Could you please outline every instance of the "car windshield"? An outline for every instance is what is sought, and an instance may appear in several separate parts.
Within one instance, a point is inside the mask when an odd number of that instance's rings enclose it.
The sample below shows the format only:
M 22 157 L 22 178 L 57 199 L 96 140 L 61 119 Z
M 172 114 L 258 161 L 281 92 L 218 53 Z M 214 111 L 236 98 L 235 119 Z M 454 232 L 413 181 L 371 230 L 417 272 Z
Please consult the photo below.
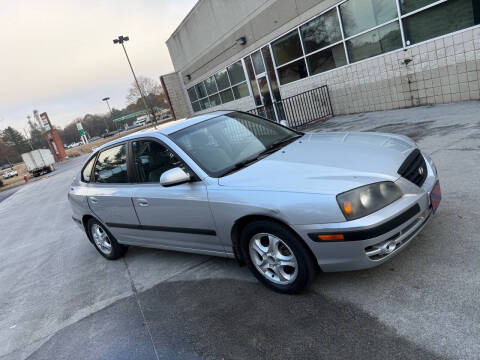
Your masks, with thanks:
M 264 157 L 286 145 L 302 135 L 302 134 L 267 120 L 245 113 L 236 112 L 219 116 L 175 132 L 170 137 L 211 177 L 221 177 L 244 167 Z

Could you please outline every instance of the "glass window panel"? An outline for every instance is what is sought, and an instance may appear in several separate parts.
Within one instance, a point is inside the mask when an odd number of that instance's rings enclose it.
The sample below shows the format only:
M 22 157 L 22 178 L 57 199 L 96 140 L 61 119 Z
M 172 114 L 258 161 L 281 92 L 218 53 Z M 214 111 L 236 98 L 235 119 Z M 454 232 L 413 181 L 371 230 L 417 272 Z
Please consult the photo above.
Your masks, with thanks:
M 213 76 L 204 81 L 206 88 L 208 94 L 210 95 L 215 93 L 218 92 L 215 82 L 215 80 Z
M 267 70 L 267 74 L 269 79 L 271 88 L 275 101 L 277 101 L 281 100 L 280 91 L 278 85 L 277 79 L 269 47 L 265 45 L 262 49 L 262 51 L 263 57 L 265 61 L 265 65 Z
M 248 56 L 244 58 L 247 74 L 249 79 L 252 90 L 254 100 L 257 106 L 261 105 L 262 103 L 259 92 L 256 79 L 254 72 L 253 65 L 251 60 Z
M 240 83 L 240 82 L 245 81 L 245 76 L 243 68 L 241 61 L 239 61 L 226 68 L 227 69 L 232 86 L 233 85 Z
M 261 53 L 259 50 L 251 55 L 252 61 L 254 66 L 255 72 L 257 75 L 265 72 L 265 69 Z
M 105 150 L 100 153 L 94 169 L 95 178 L 95 182 L 100 183 L 128 183 L 127 166 L 126 144 L 121 144 L 123 145 L 113 147 Z
M 221 96 L 222 103 L 226 103 L 234 100 L 234 98 L 233 93 L 231 89 L 227 89 L 227 90 L 220 92 L 220 98 Z
M 198 100 L 197 99 L 197 97 L 194 87 L 192 87 L 188 89 L 187 92 L 191 102 Z
M 246 82 L 232 88 L 234 95 L 235 99 L 239 99 L 250 95 L 247 84 Z
M 96 157 L 93 157 L 87 164 L 82 171 L 82 181 L 86 182 L 90 182 L 93 165 Z
M 322 48 L 339 41 L 342 39 L 340 27 L 336 7 L 328 12 L 314 19 L 302 26 L 300 29 L 302 36 L 305 52 L 309 53 L 318 49 Z
M 301 59 L 297 61 L 277 69 L 280 82 L 283 85 L 293 81 L 301 79 L 307 77 L 308 75 L 304 59 Z
M 402 14 L 405 14 L 413 11 L 438 1 L 439 0 L 399 0 Z
M 215 74 L 215 78 L 217 82 L 217 85 L 219 90 L 223 90 L 231 86 L 230 85 L 228 78 L 227 71 L 226 69 L 220 71 Z
M 314 54 L 307 57 L 307 62 L 309 69 L 311 75 L 317 74 L 326 71 L 342 66 L 346 65 L 347 63 L 345 52 L 343 44 L 340 44 Z
M 275 60 L 277 66 L 279 66 L 293 60 L 303 56 L 303 53 L 297 29 L 279 39 L 272 43 L 272 48 Z
M 219 94 L 214 94 L 216 95 L 209 96 L 210 104 L 213 108 L 213 106 L 221 105 L 221 102 Z
M 201 110 L 201 107 L 199 101 L 195 101 L 197 102 L 192 102 L 192 107 L 194 112 L 197 112 Z
M 349 55 L 350 61 L 353 62 L 384 53 L 403 47 L 399 24 L 397 21 L 380 28 L 359 36 L 347 41 L 347 48 Z
M 403 21 L 406 41 L 410 41 L 410 45 L 416 43 L 472 26 L 479 23 L 480 5 L 474 0 L 450 0 L 443 3 L 406 18 Z M 475 20 L 475 13 L 478 15 Z
M 196 85 L 195 86 L 199 98 L 202 98 L 207 96 L 207 94 L 204 83 L 202 82 Z
M 210 106 L 209 99 L 207 98 L 205 98 L 200 100 L 200 104 L 203 111 L 203 109 L 208 109 Z
M 184 165 L 178 157 L 163 145 L 155 141 L 134 141 L 132 144 L 135 162 L 134 160 L 137 178 L 137 182 L 142 183 L 159 183 L 161 176 L 164 172 L 176 167 L 180 167 L 185 169 Z
M 396 0 L 350 0 L 340 5 L 340 9 L 345 36 L 349 37 L 398 17 L 396 4 Z

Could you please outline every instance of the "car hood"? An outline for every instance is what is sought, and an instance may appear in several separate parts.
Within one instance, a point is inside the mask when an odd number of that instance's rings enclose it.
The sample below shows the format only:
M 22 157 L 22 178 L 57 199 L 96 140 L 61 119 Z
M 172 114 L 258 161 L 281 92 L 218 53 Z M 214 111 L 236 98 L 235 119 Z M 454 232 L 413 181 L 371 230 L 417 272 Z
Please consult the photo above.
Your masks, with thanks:
M 329 194 L 337 194 L 370 183 L 389 180 L 394 181 L 399 178 L 397 171 L 410 152 L 415 148 L 415 144 L 411 139 L 400 135 L 377 133 L 325 133 L 313 134 L 307 133 L 303 137 L 261 160 L 249 166 L 229 175 L 218 179 L 219 186 L 257 190 L 305 192 Z

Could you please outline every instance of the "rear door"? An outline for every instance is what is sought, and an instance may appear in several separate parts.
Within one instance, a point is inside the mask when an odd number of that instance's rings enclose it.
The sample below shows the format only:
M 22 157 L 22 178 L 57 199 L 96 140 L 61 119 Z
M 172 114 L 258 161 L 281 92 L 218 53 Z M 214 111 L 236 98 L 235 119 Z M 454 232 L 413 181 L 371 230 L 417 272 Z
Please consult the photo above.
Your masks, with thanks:
M 128 143 L 120 143 L 103 150 L 99 154 L 93 167 L 92 180 L 87 187 L 87 199 L 89 206 L 92 211 L 110 230 L 120 243 L 130 243 L 132 239 L 136 238 L 139 222 L 132 203 L 132 189 L 133 185 L 130 180 L 130 169 L 128 165 Z
M 174 152 L 157 139 L 147 138 L 132 141 L 132 153 L 137 182 L 133 194 L 133 203 L 140 222 L 142 233 L 139 239 L 142 245 L 176 250 L 201 252 L 224 253 L 224 248 L 216 234 L 214 221 L 209 205 L 206 186 L 202 181 L 196 181 L 169 187 L 165 187 L 160 184 L 160 178 L 163 172 L 176 167 L 181 167 L 192 175 L 195 175 Z

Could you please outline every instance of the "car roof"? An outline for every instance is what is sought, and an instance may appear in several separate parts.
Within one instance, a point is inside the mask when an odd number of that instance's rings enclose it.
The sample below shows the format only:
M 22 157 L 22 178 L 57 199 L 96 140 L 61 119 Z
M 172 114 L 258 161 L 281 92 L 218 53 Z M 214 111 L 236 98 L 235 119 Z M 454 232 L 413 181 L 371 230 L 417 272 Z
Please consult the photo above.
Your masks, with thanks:
M 126 141 L 140 137 L 144 137 L 150 135 L 154 136 L 157 134 L 162 134 L 166 136 L 185 128 L 222 115 L 228 114 L 234 112 L 233 110 L 226 110 L 222 111 L 216 111 L 196 116 L 190 118 L 186 118 L 178 120 L 174 120 L 169 122 L 157 125 L 155 130 L 151 128 L 139 131 L 129 135 L 113 140 L 98 147 L 97 151 L 120 142 Z

